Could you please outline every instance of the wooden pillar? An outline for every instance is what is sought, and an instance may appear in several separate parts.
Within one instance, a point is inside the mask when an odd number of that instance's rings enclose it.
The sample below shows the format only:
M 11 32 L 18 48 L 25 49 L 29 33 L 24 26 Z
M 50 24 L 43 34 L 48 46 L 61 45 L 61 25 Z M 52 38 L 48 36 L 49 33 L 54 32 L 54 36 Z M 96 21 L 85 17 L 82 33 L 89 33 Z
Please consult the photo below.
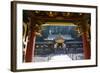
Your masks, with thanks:
M 32 62 L 32 57 L 34 57 L 34 53 L 35 45 L 35 34 L 36 33 L 32 32 L 30 34 L 29 40 L 27 46 L 26 54 L 25 58 L 25 62 Z
M 88 40 L 87 33 L 85 32 L 82 33 L 83 45 L 83 49 L 84 55 L 84 59 L 90 59 L 91 55 L 90 45 Z
M 91 52 L 90 45 L 90 41 L 87 40 L 89 40 L 88 36 L 90 35 L 88 33 L 87 35 L 88 29 L 87 24 L 88 26 L 88 21 L 87 17 L 89 16 L 85 15 L 84 15 L 82 20 L 80 24 L 81 26 L 82 37 L 83 45 L 84 58 L 85 59 L 90 59 L 91 57 Z
M 34 54 L 35 44 L 35 40 L 36 38 L 35 33 L 33 28 L 33 24 L 34 24 L 32 20 L 32 17 L 31 19 L 30 23 L 31 21 L 30 25 L 30 29 L 28 41 L 27 46 L 26 54 L 25 58 L 25 62 L 32 62 L 33 57 L 32 59 L 33 56 L 34 58 Z
M 30 18 L 29 19 L 30 24 L 29 25 L 29 31 L 30 31 L 28 35 L 28 40 L 26 52 L 25 58 L 25 62 L 30 62 L 34 61 L 34 54 L 35 46 L 36 32 L 39 32 L 40 30 L 40 25 L 43 24 L 43 20 L 42 22 L 40 21 L 38 21 L 40 20 L 36 18 L 38 17 L 34 15 L 33 12 L 29 11 L 31 12 L 26 13 L 28 14 Z

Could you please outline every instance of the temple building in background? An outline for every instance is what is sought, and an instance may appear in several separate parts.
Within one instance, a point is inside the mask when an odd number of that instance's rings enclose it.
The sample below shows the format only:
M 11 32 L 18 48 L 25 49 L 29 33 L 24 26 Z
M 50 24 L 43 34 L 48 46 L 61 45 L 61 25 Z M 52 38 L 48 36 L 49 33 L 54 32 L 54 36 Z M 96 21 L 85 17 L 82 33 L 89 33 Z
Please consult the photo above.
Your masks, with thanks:
M 23 10 L 23 33 L 22 35 L 23 39 L 22 44 L 23 42 L 23 62 L 40 62 L 61 61 L 73 61 L 78 60 L 91 59 L 91 46 L 90 48 L 91 36 L 90 38 L 91 33 L 90 30 L 91 32 L 90 26 L 91 28 L 91 14 L 89 13 L 83 13 L 67 12 L 63 12 L 45 11 L 37 11 L 27 10 Z

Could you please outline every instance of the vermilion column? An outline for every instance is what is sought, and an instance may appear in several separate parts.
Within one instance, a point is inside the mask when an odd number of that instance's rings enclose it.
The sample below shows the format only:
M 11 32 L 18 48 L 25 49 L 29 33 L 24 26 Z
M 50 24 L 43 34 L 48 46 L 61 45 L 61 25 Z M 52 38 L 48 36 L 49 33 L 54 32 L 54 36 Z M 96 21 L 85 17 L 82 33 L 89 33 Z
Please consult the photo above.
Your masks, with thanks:
M 25 58 L 25 62 L 32 62 L 32 55 L 34 58 L 34 54 L 35 44 L 35 33 L 31 31 L 29 39 L 27 46 L 26 54 Z
M 35 45 L 35 38 L 36 40 L 35 32 L 33 27 L 35 27 L 33 25 L 35 24 L 33 20 L 35 18 L 31 18 L 30 21 L 30 26 L 29 24 L 30 28 L 29 30 L 30 30 L 28 37 L 29 35 L 27 46 L 25 58 L 25 62 L 32 62 L 33 60 L 32 61 L 33 58 L 31 57 L 34 57 L 34 53 Z
M 90 59 L 91 55 L 90 45 L 88 39 L 86 32 L 83 32 L 82 36 L 83 42 L 83 49 L 84 55 L 84 59 Z
M 84 55 L 84 59 L 90 59 L 91 57 L 91 52 L 90 45 L 90 41 L 87 40 L 89 40 L 88 37 L 88 33 L 87 35 L 88 30 L 88 26 L 87 28 L 89 18 L 89 14 L 83 14 L 82 18 L 81 19 L 80 25 L 82 34 L 83 48 Z

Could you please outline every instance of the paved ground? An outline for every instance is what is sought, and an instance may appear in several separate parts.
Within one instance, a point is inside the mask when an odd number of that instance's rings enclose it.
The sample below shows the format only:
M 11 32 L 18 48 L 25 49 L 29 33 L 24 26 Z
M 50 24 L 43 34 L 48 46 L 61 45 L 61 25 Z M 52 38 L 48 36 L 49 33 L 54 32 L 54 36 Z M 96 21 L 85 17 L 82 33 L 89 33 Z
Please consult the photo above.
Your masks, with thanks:
M 44 56 L 37 56 L 33 57 L 36 59 L 33 61 L 38 62 L 42 62 L 55 61 L 70 61 L 74 60 L 72 61 L 77 60 L 82 60 L 83 58 L 83 54 L 64 54 L 56 55 L 50 54 L 52 55 Z

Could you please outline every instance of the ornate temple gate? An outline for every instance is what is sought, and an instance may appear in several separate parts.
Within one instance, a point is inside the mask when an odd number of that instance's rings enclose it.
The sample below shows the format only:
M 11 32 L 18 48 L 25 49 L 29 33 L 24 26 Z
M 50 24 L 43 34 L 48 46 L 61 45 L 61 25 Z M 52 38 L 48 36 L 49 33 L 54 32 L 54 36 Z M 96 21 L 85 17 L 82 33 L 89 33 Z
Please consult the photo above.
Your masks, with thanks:
M 25 58 L 25 62 L 31 62 L 35 59 L 32 60 L 32 57 L 34 57 L 35 44 L 36 32 L 40 32 L 39 31 L 41 27 L 41 25 L 45 22 L 40 21 L 43 20 L 47 21 L 50 20 L 54 20 L 54 18 L 49 18 L 50 17 L 44 18 L 42 16 L 42 18 L 34 16 L 31 11 L 30 13 L 29 11 L 30 21 L 30 28 L 29 35 L 27 36 L 29 36 L 28 40 L 29 40 L 27 44 L 27 48 Z M 68 21 L 72 22 L 70 21 L 75 21 L 75 25 L 77 25 L 76 21 L 79 23 L 78 26 L 80 26 L 80 29 L 83 41 L 83 45 L 84 59 L 90 59 L 91 53 L 90 48 L 90 44 L 88 40 L 87 30 L 88 32 L 87 26 L 86 26 L 88 22 L 87 21 L 87 15 L 83 14 L 81 17 L 75 18 L 69 17 L 65 19 L 60 19 L 62 18 L 59 19 L 55 18 L 57 20 L 65 20 L 67 22 Z

